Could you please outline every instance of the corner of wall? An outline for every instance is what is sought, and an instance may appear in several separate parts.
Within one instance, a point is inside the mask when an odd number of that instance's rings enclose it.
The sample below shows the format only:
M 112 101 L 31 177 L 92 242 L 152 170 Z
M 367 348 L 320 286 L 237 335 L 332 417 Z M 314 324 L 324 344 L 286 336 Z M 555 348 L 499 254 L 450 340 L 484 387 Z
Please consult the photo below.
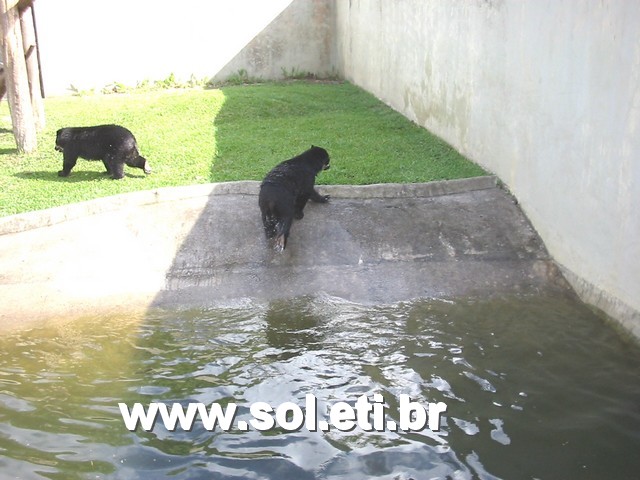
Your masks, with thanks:
M 600 310 L 613 320 L 612 324 L 621 326 L 625 332 L 635 337 L 636 341 L 640 340 L 640 312 L 613 295 L 599 288 L 562 265 L 559 265 L 562 272 L 566 279 L 576 292 L 581 299 L 586 303 Z

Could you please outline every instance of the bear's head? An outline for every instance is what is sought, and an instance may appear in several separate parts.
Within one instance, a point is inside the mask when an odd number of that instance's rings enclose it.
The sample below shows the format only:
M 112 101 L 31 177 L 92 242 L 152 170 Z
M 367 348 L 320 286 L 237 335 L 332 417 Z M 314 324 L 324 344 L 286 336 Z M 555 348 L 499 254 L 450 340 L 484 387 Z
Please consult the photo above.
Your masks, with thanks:
M 328 152 L 324 148 L 312 145 L 310 149 L 306 152 L 307 158 L 311 159 L 316 167 L 316 171 L 319 172 L 323 170 L 328 170 L 330 167 L 330 158 Z
M 62 152 L 67 142 L 68 138 L 68 129 L 64 128 L 57 130 L 56 136 L 56 140 L 55 149 L 57 151 Z

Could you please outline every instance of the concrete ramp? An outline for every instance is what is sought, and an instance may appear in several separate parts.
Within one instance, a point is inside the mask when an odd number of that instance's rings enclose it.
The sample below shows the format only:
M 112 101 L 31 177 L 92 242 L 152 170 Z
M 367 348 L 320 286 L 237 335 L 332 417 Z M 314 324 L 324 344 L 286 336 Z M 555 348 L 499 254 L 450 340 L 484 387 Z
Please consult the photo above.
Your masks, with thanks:
M 332 196 L 330 204 L 308 204 L 304 219 L 294 222 L 287 250 L 281 254 L 269 249 L 263 235 L 257 203 L 258 182 L 237 182 L 162 189 L 123 195 L 0 219 L 0 324 L 9 325 L 47 318 L 143 311 L 150 307 L 173 308 L 205 307 L 240 298 L 267 300 L 322 292 L 363 303 L 387 303 L 419 297 L 485 296 L 513 292 L 537 293 L 549 289 L 568 289 L 533 228 L 508 193 L 497 187 L 494 176 L 423 184 L 352 186 L 321 186 L 317 189 Z

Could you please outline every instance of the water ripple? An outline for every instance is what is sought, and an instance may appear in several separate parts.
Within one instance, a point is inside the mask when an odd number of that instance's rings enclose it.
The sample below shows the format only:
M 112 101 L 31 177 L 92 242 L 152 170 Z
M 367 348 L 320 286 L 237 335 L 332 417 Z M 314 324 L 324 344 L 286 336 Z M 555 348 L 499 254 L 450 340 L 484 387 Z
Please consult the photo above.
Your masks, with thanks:
M 0 339 L 0 469 L 21 478 L 229 479 L 233 478 L 360 479 L 585 478 L 634 478 L 640 466 L 636 453 L 640 445 L 640 347 L 621 338 L 591 311 L 569 298 L 513 298 L 486 300 L 419 300 L 391 305 L 359 305 L 323 294 L 262 304 L 244 300 L 219 308 L 178 312 L 153 312 L 138 318 L 103 318 L 47 324 L 29 331 L 15 332 Z M 152 432 L 126 430 L 117 404 L 138 402 L 239 404 L 236 421 L 251 421 L 249 404 L 260 401 L 276 406 L 289 401 L 305 408 L 306 394 L 314 394 L 321 419 L 337 401 L 354 405 L 359 396 L 384 396 L 384 422 L 399 422 L 400 394 L 422 404 L 443 402 L 448 406 L 439 430 L 403 431 L 308 431 L 209 431 L 198 421 L 191 430 L 168 431 L 159 421 Z

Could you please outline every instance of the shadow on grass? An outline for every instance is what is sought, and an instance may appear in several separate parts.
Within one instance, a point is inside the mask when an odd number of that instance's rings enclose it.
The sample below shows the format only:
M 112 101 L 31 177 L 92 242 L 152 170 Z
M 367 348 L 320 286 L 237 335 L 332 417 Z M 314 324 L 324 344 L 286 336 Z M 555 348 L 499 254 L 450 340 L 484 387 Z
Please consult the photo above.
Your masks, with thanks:
M 317 178 L 318 184 L 418 183 L 436 180 L 465 178 L 485 175 L 484 169 L 467 159 L 447 143 L 409 120 L 360 88 L 347 83 L 328 84 L 324 83 L 306 83 L 270 84 L 223 88 L 224 102 L 214 119 L 216 155 L 211 170 L 211 181 L 223 181 L 235 179 L 260 180 L 276 164 L 306 150 L 312 145 L 321 146 L 328 151 L 332 159 L 332 169 Z
M 105 172 L 85 171 L 74 171 L 69 177 L 59 177 L 57 171 L 26 171 L 16 173 L 12 176 L 26 180 L 43 180 L 64 183 L 75 183 L 98 180 L 113 181 L 109 175 Z M 145 178 L 145 175 L 138 175 L 127 173 L 125 173 L 125 177 L 136 178 Z
M 273 166 L 306 150 L 313 144 L 332 150 L 333 145 L 329 145 L 336 136 L 323 124 L 319 124 L 318 117 L 327 114 L 333 122 L 334 118 L 325 112 L 334 108 L 330 94 L 335 92 L 322 92 L 310 87 L 307 83 L 275 84 L 270 83 L 223 87 L 224 103 L 214 118 L 216 153 L 213 159 L 210 172 L 210 181 L 215 182 L 234 180 L 261 180 Z M 309 106 L 309 101 L 315 104 Z

